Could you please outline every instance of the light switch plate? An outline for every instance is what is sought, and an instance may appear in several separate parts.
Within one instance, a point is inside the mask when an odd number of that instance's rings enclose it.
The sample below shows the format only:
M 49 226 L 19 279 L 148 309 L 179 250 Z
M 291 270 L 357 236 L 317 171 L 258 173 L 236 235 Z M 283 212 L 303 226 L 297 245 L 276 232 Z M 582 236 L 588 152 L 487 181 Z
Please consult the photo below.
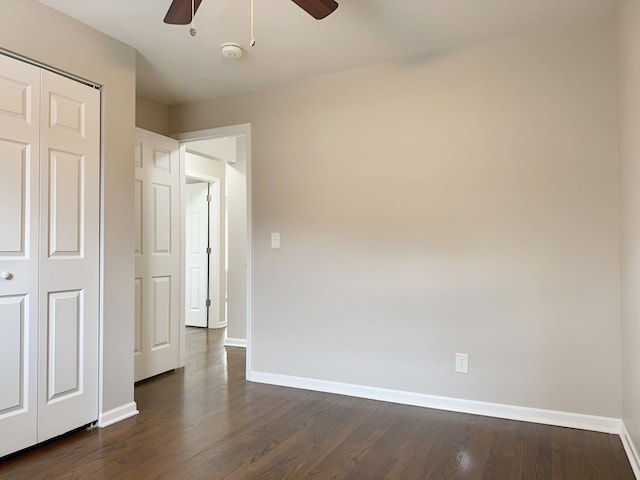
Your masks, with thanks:
M 276 232 L 272 233 L 271 234 L 271 248 L 276 249 L 276 248 L 280 248 L 280 233 Z

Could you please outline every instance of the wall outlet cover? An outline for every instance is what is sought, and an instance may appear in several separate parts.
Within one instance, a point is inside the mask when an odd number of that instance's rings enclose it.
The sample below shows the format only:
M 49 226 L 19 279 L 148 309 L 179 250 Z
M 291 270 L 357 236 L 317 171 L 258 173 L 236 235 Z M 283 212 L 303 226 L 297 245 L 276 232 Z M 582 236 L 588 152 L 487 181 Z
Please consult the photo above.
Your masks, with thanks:
M 462 353 L 456 353 L 455 360 L 455 372 L 467 374 L 468 372 L 468 354 Z

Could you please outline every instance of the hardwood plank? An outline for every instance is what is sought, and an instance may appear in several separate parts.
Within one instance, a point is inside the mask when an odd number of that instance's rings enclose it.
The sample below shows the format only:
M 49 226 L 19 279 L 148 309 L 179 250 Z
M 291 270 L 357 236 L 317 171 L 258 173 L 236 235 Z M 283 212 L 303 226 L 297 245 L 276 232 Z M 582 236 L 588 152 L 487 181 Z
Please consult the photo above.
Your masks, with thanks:
M 512 478 L 512 472 L 515 456 L 515 446 L 517 435 L 516 426 L 518 422 L 507 420 L 495 419 L 494 426 L 494 437 L 490 444 L 487 458 L 485 462 L 482 478 L 482 480 L 498 480 Z
M 359 475 L 358 468 L 368 451 L 385 433 L 396 419 L 398 414 L 394 412 L 390 405 L 379 402 L 363 402 L 360 407 L 370 412 L 356 428 L 349 432 L 322 461 L 309 471 L 305 478 L 346 478 L 350 476 L 354 478 Z
M 337 443 L 360 422 L 358 403 L 356 399 L 345 397 L 340 398 L 331 408 L 323 410 L 303 424 L 288 440 L 285 448 L 281 448 L 270 457 L 264 457 L 252 465 L 250 469 L 238 473 L 237 478 L 255 478 L 258 474 L 263 477 L 276 478 L 304 478 L 310 469 L 336 447 Z M 307 437 L 312 437 L 312 442 L 307 441 Z M 230 475 L 230 479 L 235 477 Z
M 615 459 L 618 476 L 623 480 L 636 480 L 625 452 L 624 449 L 621 438 L 617 435 L 608 435 L 607 438 L 612 456 Z
M 544 425 L 521 422 L 516 425 L 517 432 L 516 437 L 514 462 L 512 472 L 512 478 L 516 479 L 551 478 L 552 471 L 551 458 L 551 429 L 556 427 Z
M 634 477 L 619 436 L 448 412 L 246 382 L 244 349 L 223 347 L 223 331 L 188 328 L 187 333 L 187 367 L 141 382 L 134 389 L 141 414 L 105 429 L 82 430 L 17 455 L 0 459 L 0 479 L 116 479 L 120 480 L 196 478 L 237 480 L 258 479 L 404 479 L 561 480 L 591 479 L 630 480 Z

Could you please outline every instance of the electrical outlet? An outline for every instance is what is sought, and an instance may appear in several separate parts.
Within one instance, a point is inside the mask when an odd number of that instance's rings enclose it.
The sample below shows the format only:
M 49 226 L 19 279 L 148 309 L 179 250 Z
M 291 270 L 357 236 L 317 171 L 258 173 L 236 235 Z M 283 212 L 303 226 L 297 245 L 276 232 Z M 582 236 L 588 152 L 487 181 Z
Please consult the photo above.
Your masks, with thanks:
M 456 353 L 455 360 L 455 372 L 460 373 L 468 374 L 468 354 L 460 353 Z

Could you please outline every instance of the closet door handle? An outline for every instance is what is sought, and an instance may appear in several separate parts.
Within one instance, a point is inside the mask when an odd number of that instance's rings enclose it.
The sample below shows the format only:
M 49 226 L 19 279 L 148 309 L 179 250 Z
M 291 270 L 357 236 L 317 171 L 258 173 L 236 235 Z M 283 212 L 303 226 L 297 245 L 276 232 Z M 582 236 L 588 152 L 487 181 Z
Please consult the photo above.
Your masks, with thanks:
M 5 280 L 10 280 L 14 277 L 13 276 L 10 272 L 5 272 L 7 271 L 0 273 L 0 278 L 4 279 Z

